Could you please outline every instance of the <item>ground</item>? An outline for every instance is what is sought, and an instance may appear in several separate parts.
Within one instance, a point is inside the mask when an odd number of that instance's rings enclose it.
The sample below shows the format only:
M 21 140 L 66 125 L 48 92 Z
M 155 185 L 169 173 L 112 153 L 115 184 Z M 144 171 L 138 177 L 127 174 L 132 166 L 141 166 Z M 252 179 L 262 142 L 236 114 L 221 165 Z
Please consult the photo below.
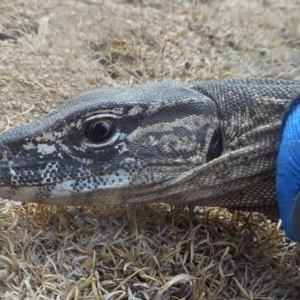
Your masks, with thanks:
M 144 83 L 167 80 L 188 81 L 248 77 L 271 77 L 300 80 L 300 18 L 299 14 L 300 0 L 275 1 L 265 0 L 240 1 L 236 0 L 213 1 L 121 0 L 117 1 L 99 0 L 51 0 L 47 1 L 29 0 L 2 0 L 0 4 L 0 32 L 14 36 L 16 40 L 0 34 L 0 131 L 33 121 L 74 96 L 97 87 L 108 86 L 129 86 Z M 217 299 L 300 299 L 299 246 L 288 239 L 280 228 L 280 222 L 266 219 L 259 214 L 239 213 L 216 208 L 206 208 L 199 211 L 181 207 L 171 207 L 167 205 L 116 207 L 59 207 L 2 201 L 0 220 L 0 299 Z

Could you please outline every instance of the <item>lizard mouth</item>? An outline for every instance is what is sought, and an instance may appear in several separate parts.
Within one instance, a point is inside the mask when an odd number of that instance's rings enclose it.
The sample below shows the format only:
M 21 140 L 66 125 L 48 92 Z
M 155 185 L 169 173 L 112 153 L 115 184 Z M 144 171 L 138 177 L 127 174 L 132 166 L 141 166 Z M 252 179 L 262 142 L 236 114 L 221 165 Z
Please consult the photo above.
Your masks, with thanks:
M 155 166 L 147 166 L 147 171 L 143 173 L 143 168 L 137 169 L 136 161 L 128 165 L 102 172 L 97 171 L 97 167 L 93 170 L 83 165 L 74 166 L 70 167 L 70 163 L 67 167 L 58 163 L 48 163 L 45 173 L 45 164 L 42 173 L 41 164 L 40 166 L 30 170 L 26 164 L 17 167 L 6 163 L 0 163 L 0 197 L 4 199 L 12 199 L 18 201 L 54 204 L 75 205 L 103 205 L 129 203 L 135 198 L 137 202 L 150 201 L 155 201 L 157 196 L 152 196 L 154 190 L 161 190 L 166 183 L 176 178 L 176 174 L 180 173 L 181 169 L 176 172 L 174 170 L 174 166 L 164 166 L 162 170 Z

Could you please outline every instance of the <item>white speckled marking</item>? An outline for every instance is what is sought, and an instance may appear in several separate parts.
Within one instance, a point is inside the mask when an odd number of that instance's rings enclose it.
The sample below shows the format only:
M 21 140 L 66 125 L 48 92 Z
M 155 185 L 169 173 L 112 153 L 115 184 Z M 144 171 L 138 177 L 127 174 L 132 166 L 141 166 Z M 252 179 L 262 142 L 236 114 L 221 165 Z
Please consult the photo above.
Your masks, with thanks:
M 39 144 L 38 143 L 37 148 L 38 153 L 45 155 L 55 153 L 56 151 L 56 147 L 55 145 Z
M 139 106 L 134 106 L 133 108 L 128 111 L 128 115 L 135 115 L 142 112 L 142 108 Z

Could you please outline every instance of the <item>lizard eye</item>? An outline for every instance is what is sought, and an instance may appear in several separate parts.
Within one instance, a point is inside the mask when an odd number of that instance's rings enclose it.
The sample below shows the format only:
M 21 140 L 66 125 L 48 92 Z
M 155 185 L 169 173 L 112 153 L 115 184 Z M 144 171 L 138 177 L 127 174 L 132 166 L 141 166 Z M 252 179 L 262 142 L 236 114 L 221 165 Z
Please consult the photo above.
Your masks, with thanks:
M 86 136 L 91 140 L 94 142 L 102 142 L 107 140 L 112 136 L 115 131 L 116 126 L 115 122 L 111 119 L 96 119 L 98 120 L 94 120 L 87 125 L 86 130 Z

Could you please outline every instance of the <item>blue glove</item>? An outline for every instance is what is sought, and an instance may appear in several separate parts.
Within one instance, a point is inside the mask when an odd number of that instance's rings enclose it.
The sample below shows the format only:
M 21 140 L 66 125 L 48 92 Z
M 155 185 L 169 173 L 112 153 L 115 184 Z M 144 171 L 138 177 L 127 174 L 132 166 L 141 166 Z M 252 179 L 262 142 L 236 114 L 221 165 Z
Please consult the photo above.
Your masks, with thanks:
M 300 95 L 292 101 L 283 119 L 283 129 L 282 138 L 280 146 L 278 160 L 276 176 L 276 189 L 280 215 L 283 223 L 283 227 L 288 237 L 295 241 L 300 242 Z

